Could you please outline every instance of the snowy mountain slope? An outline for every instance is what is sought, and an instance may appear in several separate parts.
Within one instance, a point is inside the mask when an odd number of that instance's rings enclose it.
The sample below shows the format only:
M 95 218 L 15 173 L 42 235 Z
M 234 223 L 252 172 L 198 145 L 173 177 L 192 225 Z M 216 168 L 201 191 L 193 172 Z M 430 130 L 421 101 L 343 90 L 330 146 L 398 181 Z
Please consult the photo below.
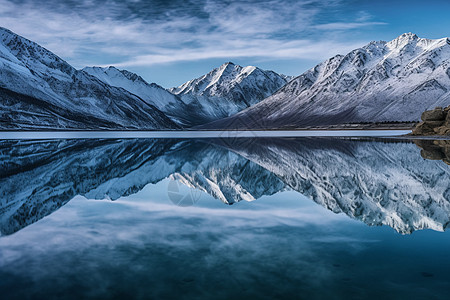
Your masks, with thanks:
M 161 110 L 164 110 L 166 106 L 171 105 L 173 106 L 181 102 L 181 100 L 160 86 L 154 83 L 148 84 L 143 78 L 136 74 L 125 70 L 119 70 L 112 66 L 106 68 L 98 67 L 86 67 L 82 69 L 85 72 L 96 77 L 109 85 L 122 88 L 138 96 Z
M 103 68 L 97 67 L 87 67 L 82 70 L 110 85 L 122 88 L 138 96 L 150 104 L 154 105 L 181 126 L 190 127 L 203 124 L 235 113 L 256 103 L 270 95 L 286 83 L 290 78 L 289 76 L 279 75 L 271 71 L 264 71 L 255 67 L 243 67 L 227 63 L 201 77 L 190 81 L 177 88 L 173 88 L 168 91 L 156 84 L 149 84 L 139 76 L 126 70 L 119 70 L 114 67 Z
M 272 71 L 265 71 L 253 66 L 242 67 L 229 62 L 217 68 L 205 75 L 187 82 L 180 86 L 169 89 L 172 93 L 180 96 L 183 101 L 187 104 L 194 105 L 200 109 L 209 121 L 229 116 L 236 113 L 257 103 L 263 99 L 271 95 L 287 83 L 292 77 L 278 74 Z
M 203 76 L 188 82 L 178 88 L 174 88 L 169 91 L 155 84 L 149 84 L 139 76 L 126 70 L 119 70 L 113 67 L 106 68 L 92 67 L 77 70 L 48 50 L 4 28 L 0 28 L 0 86 L 2 90 L 0 107 L 1 125 L 4 129 L 154 129 L 185 127 L 191 127 L 229 116 L 256 103 L 272 94 L 292 78 L 269 71 L 264 71 L 255 67 L 243 67 L 227 63 Z
M 179 97 L 171 93 L 162 87 L 154 83 L 148 84 L 143 78 L 136 74 L 125 70 L 119 70 L 112 66 L 103 68 L 101 67 L 86 67 L 81 70 L 97 78 L 103 82 L 109 85 L 122 88 L 138 96 L 147 103 L 156 107 L 163 112 L 178 124 L 184 126 L 190 126 L 193 121 L 195 124 L 195 112 L 191 112 L 191 115 L 187 114 L 189 110 L 189 106 L 184 103 Z
M 418 121 L 423 111 L 438 106 L 446 106 L 450 104 L 450 40 L 446 38 L 434 40 L 420 38 L 413 34 L 407 33 L 389 42 L 372 42 L 361 48 L 352 51 L 346 55 L 338 55 L 320 64 L 294 79 L 274 94 L 261 102 L 229 118 L 208 124 L 209 128 L 227 128 L 238 119 L 244 128 L 277 128 L 282 127 L 291 128 L 315 125 L 322 125 L 358 122 L 409 121 Z
M 94 77 L 84 72 L 77 70 L 51 52 L 31 41 L 19 36 L 4 28 L 0 28 L 0 88 L 2 89 L 0 107 L 2 118 L 1 124 L 3 129 L 39 129 L 43 128 L 60 129 L 64 128 L 79 129 L 148 129 L 179 128 L 166 115 L 153 106 L 146 103 L 138 97 L 124 90 L 106 84 Z

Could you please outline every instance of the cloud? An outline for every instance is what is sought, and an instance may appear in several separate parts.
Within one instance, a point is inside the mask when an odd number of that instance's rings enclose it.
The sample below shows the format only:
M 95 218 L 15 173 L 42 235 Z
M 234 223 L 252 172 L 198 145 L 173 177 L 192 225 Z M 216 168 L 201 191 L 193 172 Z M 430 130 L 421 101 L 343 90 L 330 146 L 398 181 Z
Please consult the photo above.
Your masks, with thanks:
M 383 22 L 353 22 L 347 23 L 341 22 L 337 22 L 335 23 L 329 23 L 325 24 L 315 25 L 314 28 L 324 30 L 346 30 L 359 28 L 369 26 L 388 25 L 387 23 Z
M 201 49 L 191 48 L 193 49 L 185 49 L 181 52 L 176 50 L 169 49 L 164 52 L 159 54 L 141 55 L 134 57 L 130 60 L 113 64 L 119 67 L 136 66 L 148 66 L 157 64 L 172 63 L 180 61 L 192 61 L 204 59 L 217 58 L 264 57 L 268 57 L 280 59 L 296 58 L 313 59 L 325 59 L 340 53 L 342 54 L 361 46 L 361 43 L 344 43 L 323 41 L 315 42 L 308 40 L 300 40 L 288 42 L 272 40 L 268 41 L 264 41 L 264 47 L 249 45 L 244 43 L 238 47 L 236 45 L 232 48 L 227 48 L 225 44 L 222 48 L 214 47 L 205 47 Z
M 0 25 L 41 44 L 76 66 L 113 64 L 123 67 L 173 63 L 181 61 L 193 61 L 212 58 L 230 59 L 240 57 L 315 59 L 323 59 L 341 52 L 347 52 L 356 46 L 361 46 L 363 42 L 342 42 L 337 38 L 331 39 L 325 35 L 313 35 L 314 31 L 333 30 L 337 29 L 344 30 L 365 26 L 383 25 L 384 23 L 366 20 L 372 17 L 365 13 L 356 14 L 354 22 L 342 23 L 338 22 L 316 25 L 318 17 L 324 10 L 341 5 L 341 1 L 323 0 L 282 1 L 278 0 L 240 1 L 195 0 L 187 1 L 123 1 L 101 0 L 67 1 L 48 1 L 40 4 L 30 0 L 18 2 L 7 0 L 0 0 Z

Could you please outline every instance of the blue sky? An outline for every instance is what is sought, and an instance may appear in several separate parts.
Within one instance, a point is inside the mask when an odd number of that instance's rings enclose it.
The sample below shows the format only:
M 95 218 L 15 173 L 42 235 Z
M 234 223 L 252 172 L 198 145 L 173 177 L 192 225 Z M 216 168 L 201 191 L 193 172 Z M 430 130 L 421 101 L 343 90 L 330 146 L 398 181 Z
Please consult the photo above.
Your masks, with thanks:
M 298 1 L 286 0 L 232 1 L 209 0 L 173 1 L 154 1 L 72 0 L 64 1 L 0 0 L 0 26 L 5 27 L 44 46 L 78 68 L 95 65 L 105 66 L 112 65 L 138 73 L 148 81 L 157 83 L 165 87 L 172 87 L 199 76 L 228 61 L 243 65 L 254 65 L 289 75 L 298 75 L 325 59 L 337 54 L 344 54 L 373 40 L 390 40 L 405 32 L 413 32 L 421 37 L 438 38 L 450 36 L 450 1 L 435 0 L 421 1 L 410 1 L 302 0 Z

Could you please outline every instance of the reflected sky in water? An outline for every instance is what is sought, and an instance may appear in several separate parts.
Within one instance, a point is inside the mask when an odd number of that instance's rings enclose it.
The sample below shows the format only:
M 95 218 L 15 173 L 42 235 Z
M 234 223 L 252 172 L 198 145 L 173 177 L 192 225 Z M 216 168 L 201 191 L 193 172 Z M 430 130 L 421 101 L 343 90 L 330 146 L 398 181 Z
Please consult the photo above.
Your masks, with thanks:
M 34 154 L 31 158 L 23 148 L 14 148 L 20 160 L 2 161 L 10 172 L 0 180 L 3 227 L 19 211 L 24 218 L 35 218 L 21 228 L 0 237 L 0 289 L 6 299 L 41 298 L 140 298 L 221 299 L 258 297 L 264 299 L 301 297 L 310 299 L 339 298 L 353 299 L 378 298 L 442 299 L 448 295 L 450 282 L 447 272 L 450 266 L 450 233 L 424 229 L 406 234 L 388 226 L 374 226 L 363 217 L 366 210 L 374 209 L 367 216 L 396 208 L 409 209 L 405 212 L 390 210 L 400 218 L 413 217 L 411 206 L 418 214 L 438 223 L 447 217 L 445 187 L 446 164 L 439 160 L 424 160 L 420 155 L 421 149 L 410 143 L 388 143 L 377 141 L 349 141 L 343 143 L 313 142 L 289 143 L 294 149 L 284 143 L 208 144 L 171 142 L 163 147 L 160 141 L 152 144 L 152 155 L 143 152 L 128 161 L 117 161 L 139 148 L 139 144 L 124 142 L 92 144 L 90 149 L 101 147 L 91 153 L 84 146 L 75 151 L 73 143 L 57 144 L 59 149 L 71 146 L 62 156 L 44 154 L 55 145 L 45 144 L 46 152 L 32 143 Z M 376 200 L 377 194 L 371 189 L 350 189 L 349 182 L 361 187 L 363 181 L 334 181 L 328 172 L 329 191 L 340 189 L 350 203 L 357 198 L 366 206 L 365 210 L 346 210 L 343 200 L 335 196 L 328 198 L 316 192 L 325 185 L 317 184 L 325 175 L 311 159 L 312 154 L 333 159 L 338 155 L 343 169 L 359 165 L 358 174 L 374 174 L 374 170 L 383 170 L 392 177 L 394 165 L 399 178 L 417 178 L 416 168 L 427 174 L 437 173 L 419 188 L 416 181 L 409 184 L 417 189 L 414 194 L 397 192 L 392 198 Z M 192 187 L 181 187 L 180 195 L 192 194 L 196 197 L 193 206 L 181 207 L 174 204 L 170 184 L 174 178 Z M 34 196 L 54 193 L 63 197 L 76 180 L 77 195 L 60 204 L 54 195 L 38 198 Z M 17 184 L 16 176 L 27 179 L 35 194 L 28 194 L 29 188 L 6 189 L 5 182 Z M 292 169 L 286 168 L 282 160 L 271 161 L 269 149 L 275 149 L 280 156 L 288 154 Z M 389 154 L 376 157 L 383 166 L 375 167 L 369 162 L 367 152 L 371 149 Z M 230 206 L 216 198 L 221 193 L 225 199 L 239 195 L 244 198 Z M 98 166 L 97 151 L 113 162 L 108 166 L 103 162 Z M 430 207 L 422 206 L 418 195 L 429 195 L 433 191 L 433 199 L 425 198 Z M 382 201 L 404 201 L 405 205 L 385 205 Z M 65 178 L 58 171 L 67 173 L 73 167 L 79 171 Z M 277 187 L 252 189 L 259 182 Z M 301 160 L 312 163 L 305 169 L 297 165 Z M 240 183 L 238 189 L 227 190 L 228 184 Z M 396 152 L 411 155 L 410 160 L 396 156 Z M 337 203 L 342 211 L 333 211 L 331 203 Z M 362 198 L 354 191 L 362 191 L 371 193 Z M 95 173 L 80 179 L 83 170 Z M 312 169 L 320 176 L 306 178 Z M 378 174 L 373 180 L 380 184 L 384 182 Z M 352 157 L 355 164 L 349 166 L 346 157 Z M 57 175 L 60 181 L 45 180 Z M 332 171 L 334 165 L 327 161 L 328 170 Z M 43 157 L 37 164 L 35 155 Z M 412 194 L 414 199 L 401 199 Z M 47 203 L 39 207 L 37 200 Z M 310 193 L 307 197 L 300 189 Z

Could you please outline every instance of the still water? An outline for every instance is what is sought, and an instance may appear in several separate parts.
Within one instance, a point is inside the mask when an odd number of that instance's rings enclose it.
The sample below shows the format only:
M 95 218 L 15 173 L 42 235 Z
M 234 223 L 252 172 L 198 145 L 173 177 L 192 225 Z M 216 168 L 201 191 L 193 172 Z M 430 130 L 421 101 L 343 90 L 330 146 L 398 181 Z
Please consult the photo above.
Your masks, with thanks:
M 450 145 L 444 140 L 437 141 L 427 140 L 417 141 L 389 138 L 286 137 L 282 138 L 255 137 L 251 138 L 180 139 L 154 138 L 0 140 L 0 299 L 79 299 L 83 298 L 192 299 L 380 299 L 446 299 L 450 293 L 450 235 L 446 230 L 450 223 Z

